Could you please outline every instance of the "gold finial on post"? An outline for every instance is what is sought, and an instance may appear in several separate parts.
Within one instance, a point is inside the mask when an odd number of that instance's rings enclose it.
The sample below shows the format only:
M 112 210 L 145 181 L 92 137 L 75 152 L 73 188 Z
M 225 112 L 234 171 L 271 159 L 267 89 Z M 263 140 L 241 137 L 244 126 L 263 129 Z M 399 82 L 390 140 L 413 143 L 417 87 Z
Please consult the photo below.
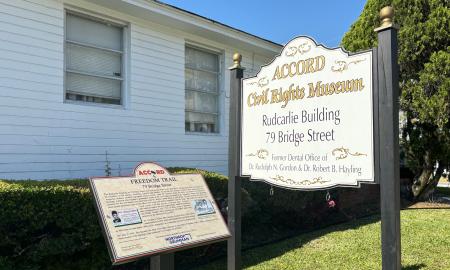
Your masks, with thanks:
M 381 23 L 380 27 L 376 28 L 375 31 L 377 32 L 384 29 L 391 27 L 398 29 L 398 25 L 397 27 L 393 22 L 394 14 L 394 8 L 390 6 L 385 6 L 380 10 L 379 15 L 381 22 Z
M 233 56 L 233 62 L 234 62 L 233 66 L 228 69 L 242 68 L 241 67 L 241 65 L 242 55 L 238 53 L 234 53 Z
M 379 14 L 381 21 L 381 27 L 387 27 L 392 25 L 393 24 L 394 10 L 391 6 L 386 6 L 381 9 Z

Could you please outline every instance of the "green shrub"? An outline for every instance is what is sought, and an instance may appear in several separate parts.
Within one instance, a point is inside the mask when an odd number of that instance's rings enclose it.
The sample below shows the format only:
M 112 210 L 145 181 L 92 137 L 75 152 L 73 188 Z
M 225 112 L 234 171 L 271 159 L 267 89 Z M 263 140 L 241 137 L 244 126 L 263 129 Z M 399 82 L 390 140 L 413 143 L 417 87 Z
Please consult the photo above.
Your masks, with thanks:
M 107 269 L 109 259 L 106 251 L 86 180 L 77 180 L 75 181 L 18 181 L 14 182 L 6 181 L 0 181 L 0 234 L 1 238 L 0 243 L 0 269 Z
M 0 181 L 0 269 L 4 270 L 29 269 L 63 270 L 80 269 L 111 269 L 111 264 L 95 211 L 87 180 L 79 179 L 80 180 L 18 181 Z M 200 170 L 184 168 L 171 168 L 170 171 L 174 173 L 202 173 L 215 198 L 227 198 L 227 178 L 219 174 Z M 140 262 L 125 268 L 136 269 L 139 264 L 147 264 Z
M 95 211 L 87 180 L 49 181 L 0 181 L 0 270 L 27 269 L 63 270 L 82 269 L 111 269 L 111 264 Z M 378 207 L 378 193 L 377 186 L 368 187 L 364 186 L 360 189 L 340 189 L 329 191 L 338 204 L 338 207 L 330 209 L 326 204 L 324 191 L 308 192 L 291 191 L 275 188 L 273 196 L 269 194 L 270 186 L 264 183 L 244 181 L 242 186 L 243 240 L 243 247 L 246 248 L 283 238 L 298 232 L 325 226 L 377 211 Z M 217 244 L 192 249 L 176 253 L 177 269 L 187 268 L 225 254 L 226 246 L 224 242 Z M 202 173 L 215 199 L 223 202 L 227 196 L 227 177 L 216 173 L 186 168 L 170 168 L 171 173 Z M 116 268 L 118 269 L 142 269 L 142 265 L 149 265 L 145 260 Z

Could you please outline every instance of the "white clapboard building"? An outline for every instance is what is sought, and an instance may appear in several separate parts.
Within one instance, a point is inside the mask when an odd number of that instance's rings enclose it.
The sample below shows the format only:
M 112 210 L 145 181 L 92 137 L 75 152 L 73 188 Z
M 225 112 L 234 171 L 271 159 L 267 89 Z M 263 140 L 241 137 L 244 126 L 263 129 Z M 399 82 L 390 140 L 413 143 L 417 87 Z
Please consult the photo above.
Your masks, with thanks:
M 228 67 L 232 65 L 233 52 L 242 53 L 246 76 L 254 74 L 262 64 L 269 62 L 282 49 L 280 45 L 217 22 L 157 1 L 138 0 L 0 0 L 0 179 L 66 179 L 105 175 L 109 169 L 112 175 L 127 175 L 138 162 L 155 161 L 164 166 L 195 167 L 227 174 L 229 78 Z

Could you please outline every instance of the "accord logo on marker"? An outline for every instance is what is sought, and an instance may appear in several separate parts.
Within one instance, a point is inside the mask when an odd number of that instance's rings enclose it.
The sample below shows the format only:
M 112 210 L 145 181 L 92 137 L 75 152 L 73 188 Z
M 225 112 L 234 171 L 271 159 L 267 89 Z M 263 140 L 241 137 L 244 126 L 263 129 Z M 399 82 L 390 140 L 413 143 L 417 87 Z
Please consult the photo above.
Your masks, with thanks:
M 160 175 L 165 173 L 164 170 L 139 170 L 139 175 L 151 175 L 155 176 L 156 175 Z

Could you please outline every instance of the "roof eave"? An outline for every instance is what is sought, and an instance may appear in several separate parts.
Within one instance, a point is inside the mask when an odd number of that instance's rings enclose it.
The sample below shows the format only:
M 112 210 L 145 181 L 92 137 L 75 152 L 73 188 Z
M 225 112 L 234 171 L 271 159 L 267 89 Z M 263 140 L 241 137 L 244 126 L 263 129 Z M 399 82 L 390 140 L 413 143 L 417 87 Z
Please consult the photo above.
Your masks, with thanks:
M 241 47 L 245 50 L 248 50 L 263 54 L 274 54 L 280 52 L 282 45 L 221 23 L 216 21 L 185 10 L 154 0 L 89 0 L 92 2 L 110 8 L 163 25 L 167 26 L 196 35 L 206 38 L 235 47 Z

